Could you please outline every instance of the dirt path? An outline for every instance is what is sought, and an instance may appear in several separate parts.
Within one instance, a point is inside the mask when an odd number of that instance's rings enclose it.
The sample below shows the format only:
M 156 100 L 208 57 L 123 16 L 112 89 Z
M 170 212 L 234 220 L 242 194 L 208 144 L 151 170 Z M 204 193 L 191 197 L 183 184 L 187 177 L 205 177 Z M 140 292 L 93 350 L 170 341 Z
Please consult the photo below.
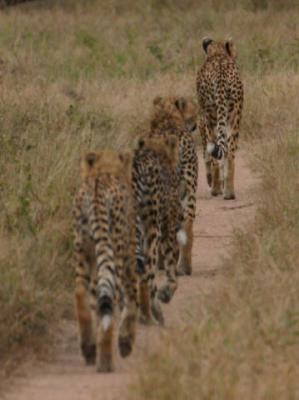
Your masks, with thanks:
M 4 399 L 9 400 L 116 400 L 123 399 L 128 384 L 136 372 L 136 366 L 140 366 L 144 352 L 149 352 L 159 344 L 161 329 L 157 327 L 148 327 L 139 326 L 136 346 L 133 355 L 127 360 L 116 359 L 116 372 L 112 374 L 97 374 L 94 367 L 85 367 L 78 349 L 77 332 L 75 321 L 65 321 L 62 326 L 60 334 L 55 351 L 55 361 L 46 364 L 42 364 L 30 371 L 27 376 L 16 379 L 9 392 L 5 394 Z M 165 329 L 169 329 L 173 326 L 184 327 L 188 320 L 188 314 L 186 310 L 191 309 L 194 299 L 198 301 L 198 297 L 217 289 L 217 285 L 222 276 L 221 271 L 221 261 L 223 256 L 227 254 L 234 227 L 241 227 L 253 218 L 255 209 L 251 188 L 257 183 L 240 153 L 237 160 L 236 185 L 237 201 L 225 201 L 221 198 L 211 198 L 205 181 L 203 163 L 200 164 L 197 215 L 193 259 L 194 272 L 192 277 L 184 277 L 180 279 L 178 290 L 172 302 L 164 307 L 166 325 Z

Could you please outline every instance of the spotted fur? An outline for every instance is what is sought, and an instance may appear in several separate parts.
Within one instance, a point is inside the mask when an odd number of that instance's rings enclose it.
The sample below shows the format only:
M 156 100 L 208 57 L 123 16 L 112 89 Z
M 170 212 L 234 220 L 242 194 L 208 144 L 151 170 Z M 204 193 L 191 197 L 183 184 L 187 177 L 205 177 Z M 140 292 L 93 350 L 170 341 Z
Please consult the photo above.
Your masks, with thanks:
M 76 195 L 73 213 L 74 217 L 74 229 L 75 237 L 74 248 L 76 264 L 76 286 L 75 293 L 76 307 L 80 336 L 81 349 L 87 364 L 96 363 L 97 370 L 103 372 L 113 371 L 113 354 L 112 350 L 116 307 L 124 300 L 121 322 L 119 330 L 118 341 L 120 353 L 124 357 L 130 354 L 135 336 L 135 327 L 137 312 L 137 281 L 135 251 L 136 244 L 135 219 L 131 186 L 131 155 L 106 150 L 105 151 L 88 153 L 83 159 L 81 169 L 82 181 L 80 189 Z
M 235 194 L 234 185 L 235 153 L 237 149 L 243 104 L 243 87 L 236 61 L 236 51 L 232 41 L 217 42 L 211 39 L 203 39 L 203 47 L 207 56 L 205 61 L 198 73 L 196 82 L 198 99 L 201 117 L 200 129 L 203 145 L 203 150 L 206 167 L 207 179 L 209 186 L 212 186 L 211 194 L 215 196 L 222 193 L 222 187 L 224 187 L 224 199 L 235 199 Z
M 192 101 L 183 97 L 155 97 L 153 104 L 153 109 L 151 119 L 151 127 L 149 137 L 176 135 L 179 145 L 179 162 L 180 184 L 180 196 L 183 213 L 183 221 L 182 225 L 186 235 L 185 241 L 181 241 L 180 252 L 178 267 L 178 274 L 185 274 L 190 275 L 192 272 L 192 263 L 191 259 L 193 240 L 193 224 L 196 212 L 196 196 L 198 172 L 198 160 L 195 142 L 192 133 L 197 128 L 197 108 Z
M 133 159 L 133 186 L 136 200 L 137 218 L 137 252 L 138 268 L 140 275 L 140 294 L 141 316 L 144 323 L 151 323 L 155 319 L 163 325 L 163 316 L 160 301 L 166 303 L 170 301 L 177 287 L 176 268 L 179 250 L 176 235 L 180 230 L 182 218 L 182 211 L 179 192 L 178 153 L 178 146 L 176 137 L 163 137 L 151 138 L 145 137 L 140 140 Z M 163 260 L 166 274 L 166 283 L 157 291 L 156 276 L 160 254 Z

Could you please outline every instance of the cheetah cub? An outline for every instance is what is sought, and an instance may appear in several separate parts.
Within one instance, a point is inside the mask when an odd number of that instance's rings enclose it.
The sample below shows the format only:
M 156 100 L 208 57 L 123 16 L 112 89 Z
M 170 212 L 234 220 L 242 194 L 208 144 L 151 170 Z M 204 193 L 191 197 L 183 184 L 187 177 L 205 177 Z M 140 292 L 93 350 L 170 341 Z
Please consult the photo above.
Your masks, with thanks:
M 137 283 L 135 249 L 136 244 L 135 217 L 132 197 L 131 168 L 131 155 L 119 152 L 105 150 L 97 152 L 90 152 L 83 158 L 81 168 L 81 186 L 76 196 L 73 213 L 75 238 L 74 247 L 76 266 L 76 276 L 75 301 L 79 328 L 81 349 L 87 364 L 96 364 L 97 372 L 109 372 L 113 370 L 113 339 L 115 327 L 116 306 L 122 305 L 121 319 L 118 336 L 118 344 L 121 356 L 126 357 L 131 353 L 135 337 L 135 327 L 137 316 Z

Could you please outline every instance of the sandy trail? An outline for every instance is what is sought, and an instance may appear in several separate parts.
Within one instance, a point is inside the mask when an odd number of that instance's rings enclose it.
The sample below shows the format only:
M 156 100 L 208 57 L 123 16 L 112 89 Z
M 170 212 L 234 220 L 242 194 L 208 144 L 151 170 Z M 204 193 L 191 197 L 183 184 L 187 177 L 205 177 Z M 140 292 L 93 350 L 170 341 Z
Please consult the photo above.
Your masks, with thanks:
M 183 328 L 188 322 L 188 311 L 192 313 L 192 304 L 201 297 L 217 289 L 217 285 L 222 276 L 221 272 L 222 258 L 229 253 L 230 244 L 234 228 L 241 227 L 253 219 L 255 211 L 254 198 L 251 188 L 256 184 L 256 180 L 249 169 L 240 151 L 237 158 L 236 185 L 237 201 L 224 201 L 221 197 L 211 198 L 205 179 L 203 162 L 201 157 L 199 172 L 199 188 L 197 196 L 197 217 L 195 225 L 195 237 L 193 255 L 193 277 L 180 277 L 179 286 L 172 302 L 164 307 L 164 312 L 167 330 L 174 326 Z M 77 329 L 75 321 L 63 321 L 54 351 L 55 356 L 52 362 L 39 364 L 38 367 L 30 368 L 26 376 L 15 379 L 10 389 L 2 398 L 6 400 L 113 400 L 123 399 L 129 383 L 141 366 L 144 353 L 153 350 L 159 346 L 161 331 L 160 327 L 146 327 L 138 325 L 137 342 L 132 355 L 129 359 L 122 360 L 117 356 L 115 361 L 116 367 L 116 372 L 112 374 L 97 374 L 94 367 L 86 367 L 80 354 L 77 339 Z

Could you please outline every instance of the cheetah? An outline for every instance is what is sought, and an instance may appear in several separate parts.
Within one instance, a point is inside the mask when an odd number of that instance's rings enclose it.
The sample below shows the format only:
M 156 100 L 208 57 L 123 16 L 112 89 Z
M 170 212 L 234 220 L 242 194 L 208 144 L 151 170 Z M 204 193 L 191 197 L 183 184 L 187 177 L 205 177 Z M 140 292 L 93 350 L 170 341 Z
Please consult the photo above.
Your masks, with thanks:
M 153 108 L 150 125 L 151 125 L 149 136 L 164 136 L 175 135 L 179 143 L 179 153 L 180 195 L 183 212 L 183 229 L 186 234 L 186 240 L 183 240 L 180 246 L 180 250 L 177 271 L 178 275 L 191 275 L 192 271 L 192 260 L 191 260 L 193 240 L 193 224 L 196 213 L 196 198 L 198 171 L 198 160 L 195 141 L 191 133 L 197 129 L 197 108 L 193 101 L 182 97 L 171 96 L 169 97 L 156 97 L 153 102 Z
M 143 137 L 139 139 L 138 146 L 134 153 L 133 162 L 133 189 L 135 196 L 137 215 L 137 246 L 136 251 L 138 271 L 140 275 L 140 299 L 141 319 L 145 324 L 157 322 L 163 325 L 164 321 L 160 302 L 169 303 L 177 287 L 176 267 L 179 249 L 176 234 L 180 238 L 184 235 L 180 228 L 183 215 L 180 199 L 179 186 L 179 176 L 177 168 L 178 160 L 178 145 L 176 137 L 170 136 L 166 138 L 162 137 Z M 155 278 L 158 266 L 158 260 L 159 252 L 163 258 L 167 281 L 158 291 Z
M 76 264 L 75 299 L 76 309 L 79 328 L 81 349 L 87 364 L 96 364 L 97 372 L 109 372 L 113 370 L 113 342 L 115 319 L 117 307 L 123 304 L 118 339 L 118 344 L 121 356 L 126 357 L 131 353 L 135 337 L 135 328 L 138 306 L 138 278 L 136 272 L 136 262 L 135 253 L 136 241 L 135 216 L 132 191 L 131 174 L 132 157 L 129 153 L 104 150 L 97 152 L 90 152 L 83 159 L 81 163 L 81 186 L 76 196 L 73 212 L 74 224 L 74 249 Z
M 237 148 L 243 104 L 243 85 L 241 80 L 236 62 L 236 50 L 232 40 L 218 42 L 208 38 L 205 38 L 202 43 L 203 48 L 207 56 L 205 61 L 198 73 L 196 83 L 199 107 L 201 115 L 200 132 L 202 137 L 203 147 L 203 152 L 206 168 L 206 173 L 208 185 L 211 186 L 211 195 L 216 196 L 222 194 L 222 189 L 224 189 L 224 199 L 227 200 L 235 199 L 234 181 L 235 163 L 235 153 Z

